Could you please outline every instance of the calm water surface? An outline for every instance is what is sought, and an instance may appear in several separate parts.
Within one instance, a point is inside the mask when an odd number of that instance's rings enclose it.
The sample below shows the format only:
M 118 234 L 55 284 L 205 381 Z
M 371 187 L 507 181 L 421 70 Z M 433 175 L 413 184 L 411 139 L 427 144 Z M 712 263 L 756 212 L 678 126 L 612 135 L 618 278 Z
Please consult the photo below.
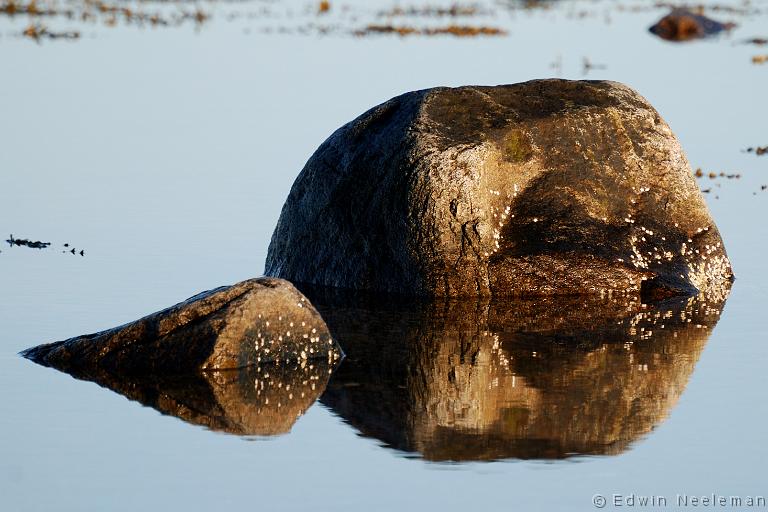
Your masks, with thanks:
M 664 11 L 644 2 L 562 2 L 550 8 L 510 13 L 498 4 L 486 4 L 491 13 L 467 22 L 505 28 L 508 36 L 465 39 L 438 37 L 353 37 L 346 32 L 378 20 L 376 10 L 395 4 L 359 2 L 329 14 L 330 34 L 294 31 L 315 21 L 314 5 L 259 2 L 252 4 L 200 4 L 214 15 L 208 23 L 159 29 L 48 22 L 52 28 L 82 30 L 79 41 L 33 41 L 17 36 L 28 24 L 27 18 L 0 18 L 0 234 L 53 242 L 47 250 L 2 246 L 0 254 L 0 394 L 0 493 L 3 510 L 212 510 L 228 506 L 272 510 L 591 510 L 594 493 L 674 496 L 678 493 L 768 496 L 765 446 L 768 278 L 765 271 L 768 157 L 743 152 L 748 147 L 768 145 L 768 64 L 752 65 L 751 58 L 768 50 L 741 41 L 768 34 L 768 2 L 751 2 L 759 14 L 711 13 L 740 26 L 722 38 L 685 44 L 664 43 L 645 31 Z M 553 75 L 584 78 L 583 59 L 606 66 L 585 76 L 623 81 L 648 98 L 677 133 L 695 169 L 741 174 L 741 179 L 700 179 L 738 276 L 727 302 L 717 299 L 670 303 L 650 308 L 570 303 L 398 305 L 384 307 L 332 297 L 316 298 L 332 327 L 347 340 L 348 359 L 294 405 L 253 416 L 248 374 L 229 380 L 101 382 L 116 392 L 31 363 L 16 354 L 26 347 L 119 325 L 207 289 L 262 274 L 269 238 L 291 184 L 309 155 L 333 130 L 366 109 L 404 91 L 440 85 L 511 83 Z M 420 26 L 448 21 L 411 18 L 398 23 Z M 267 17 L 241 15 L 266 6 L 275 11 Z M 86 251 L 84 256 L 62 253 L 64 243 Z

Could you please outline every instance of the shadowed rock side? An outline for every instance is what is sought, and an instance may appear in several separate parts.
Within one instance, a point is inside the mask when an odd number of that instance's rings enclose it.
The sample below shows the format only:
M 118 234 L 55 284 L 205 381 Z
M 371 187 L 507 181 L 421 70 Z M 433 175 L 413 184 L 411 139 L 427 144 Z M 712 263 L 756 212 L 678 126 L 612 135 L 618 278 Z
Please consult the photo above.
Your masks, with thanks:
M 339 295 L 320 296 L 316 291 L 311 297 L 346 352 L 346 357 L 332 377 L 321 401 L 365 436 L 381 440 L 386 446 L 438 461 L 492 460 L 509 458 L 554 459 L 578 455 L 619 454 L 665 419 L 681 395 L 724 304 L 725 296 L 668 300 L 651 306 L 615 298 L 546 298 L 539 300 L 446 300 L 430 305 L 369 303 Z
M 654 298 L 694 293 L 732 278 L 731 267 L 720 237 L 677 139 L 653 107 L 635 91 L 616 82 L 538 80 L 519 84 L 490 87 L 437 88 L 404 94 L 376 107 L 339 129 L 317 149 L 298 177 L 283 208 L 268 251 L 265 273 L 299 283 L 418 296 L 542 296 L 560 294 L 598 294 L 610 290 L 637 296 L 641 291 Z
M 665 40 L 678 42 L 714 36 L 731 29 L 735 26 L 733 23 L 723 23 L 716 21 L 701 14 L 698 14 L 686 9 L 674 9 L 655 24 L 649 28 L 650 32 Z
M 74 374 L 96 374 L 101 371 L 120 376 L 145 374 L 157 376 L 194 373 L 200 370 L 232 369 L 275 362 L 301 361 L 309 359 L 323 359 L 333 363 L 342 354 L 318 313 L 305 297 L 288 282 L 279 279 L 259 278 L 201 293 L 181 303 L 128 324 L 102 332 L 28 349 L 22 355 L 40 364 Z

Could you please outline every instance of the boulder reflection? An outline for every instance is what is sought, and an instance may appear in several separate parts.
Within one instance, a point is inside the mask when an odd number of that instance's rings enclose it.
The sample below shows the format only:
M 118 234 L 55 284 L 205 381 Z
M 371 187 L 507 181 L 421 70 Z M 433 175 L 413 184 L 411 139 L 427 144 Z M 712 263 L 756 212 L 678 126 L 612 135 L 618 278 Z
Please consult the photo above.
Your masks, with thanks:
M 648 305 L 626 300 L 569 298 L 505 301 L 449 301 L 432 304 L 384 304 L 347 295 L 306 290 L 348 356 L 333 375 L 321 400 L 363 435 L 381 440 L 387 446 L 437 461 L 491 460 L 509 458 L 559 459 L 575 455 L 618 455 L 664 420 L 681 395 L 725 302 L 727 290 L 718 298 L 689 298 Z
M 287 433 L 296 421 L 317 399 L 324 389 L 335 364 L 323 360 L 247 367 L 235 370 L 212 371 L 176 376 L 146 376 L 120 375 L 106 372 L 72 374 L 77 378 L 95 382 L 130 399 L 192 424 L 203 426 L 211 430 L 239 435 L 258 436 L 269 436 Z

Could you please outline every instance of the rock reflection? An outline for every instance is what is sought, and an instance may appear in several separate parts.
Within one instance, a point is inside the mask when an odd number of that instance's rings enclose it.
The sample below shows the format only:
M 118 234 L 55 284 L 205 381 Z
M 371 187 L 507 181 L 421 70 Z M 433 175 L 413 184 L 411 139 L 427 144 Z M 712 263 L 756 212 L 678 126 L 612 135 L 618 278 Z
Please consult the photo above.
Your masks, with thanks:
M 103 371 L 85 374 L 72 374 L 77 378 L 94 382 L 164 414 L 174 416 L 186 422 L 229 434 L 256 436 L 272 436 L 289 432 L 296 420 L 305 413 L 323 391 L 336 363 L 320 360 L 300 363 L 286 363 L 247 367 L 235 370 L 213 371 L 177 376 L 123 376 Z
M 321 401 L 364 435 L 381 440 L 387 446 L 436 461 L 490 460 L 509 458 L 557 459 L 577 455 L 617 455 L 664 420 L 680 396 L 723 307 L 728 289 L 719 297 L 683 299 L 648 305 L 626 300 L 565 298 L 496 302 L 443 302 L 435 304 L 383 304 L 343 295 L 306 290 L 348 356 L 331 378 Z

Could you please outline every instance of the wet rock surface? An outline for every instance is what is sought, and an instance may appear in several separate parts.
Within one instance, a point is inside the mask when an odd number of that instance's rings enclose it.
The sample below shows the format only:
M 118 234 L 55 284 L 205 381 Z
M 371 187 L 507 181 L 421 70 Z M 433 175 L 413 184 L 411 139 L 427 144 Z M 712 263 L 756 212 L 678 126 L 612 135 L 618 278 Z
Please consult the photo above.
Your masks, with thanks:
M 728 292 L 727 286 L 715 295 L 673 299 L 649 305 L 620 298 L 569 297 L 565 298 L 439 300 L 429 303 L 386 303 L 339 292 L 306 291 L 347 353 L 344 360 L 332 376 L 321 401 L 364 436 L 379 439 L 385 446 L 435 461 L 493 460 L 511 458 L 534 459 L 558 459 L 581 455 L 611 455 L 621 453 L 664 421 L 684 390 L 700 354 L 718 320 Z
M 616 82 L 538 80 L 519 84 L 491 87 L 438 88 L 407 93 L 372 109 L 339 129 L 324 142 L 306 164 L 287 198 L 267 255 L 266 274 L 300 283 L 419 296 L 529 296 L 622 293 L 658 299 L 715 287 L 732 278 L 731 267 L 720 237 L 677 139 L 655 109 L 635 91 Z
M 128 324 L 106 331 L 27 349 L 22 355 L 40 364 L 76 375 L 100 374 L 104 372 L 117 376 L 193 374 L 201 370 L 217 370 L 312 360 L 336 361 L 341 355 L 339 347 L 331 337 L 323 320 L 308 300 L 286 280 L 268 278 L 259 278 L 201 293 L 181 303 Z
M 671 41 L 685 41 L 713 36 L 736 27 L 733 23 L 722 23 L 707 17 L 702 14 L 685 9 L 675 9 L 655 23 L 649 30 L 649 31 L 663 39 Z

